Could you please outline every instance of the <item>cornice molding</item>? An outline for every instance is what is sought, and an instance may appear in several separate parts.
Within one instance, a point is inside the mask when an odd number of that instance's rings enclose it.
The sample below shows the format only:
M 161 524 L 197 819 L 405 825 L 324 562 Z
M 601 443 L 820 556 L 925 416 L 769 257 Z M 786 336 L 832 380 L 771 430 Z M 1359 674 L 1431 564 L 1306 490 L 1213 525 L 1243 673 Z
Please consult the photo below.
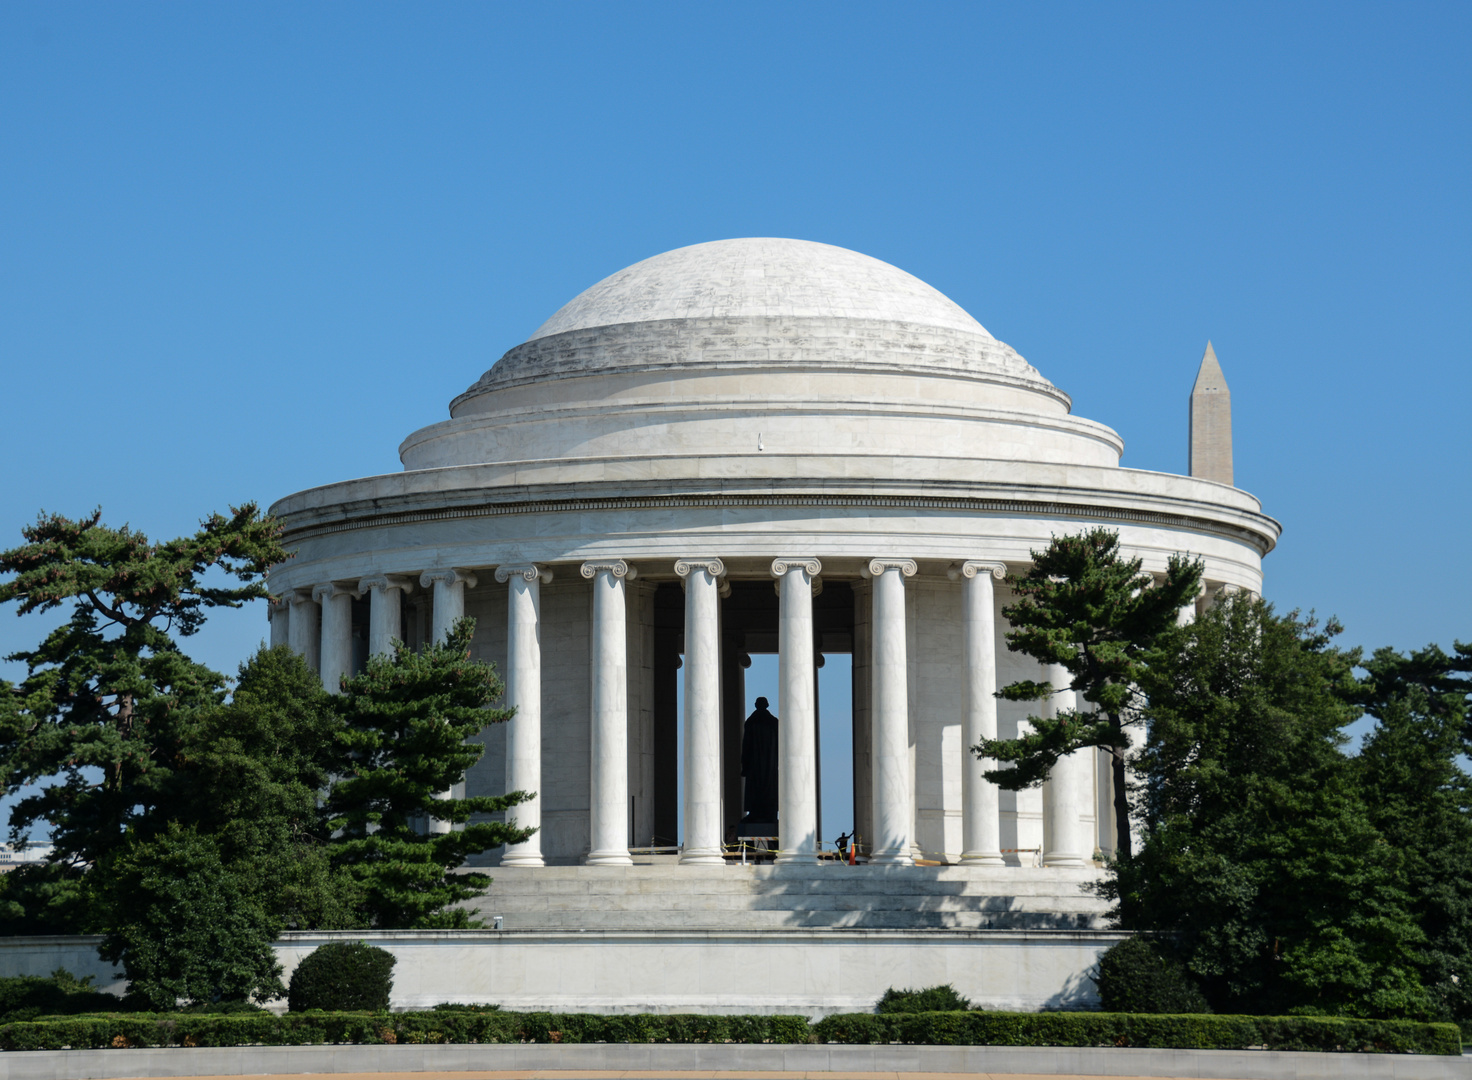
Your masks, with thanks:
M 852 507 L 884 509 L 958 511 L 985 514 L 1012 514 L 1048 518 L 1074 518 L 1198 531 L 1242 542 L 1264 555 L 1274 546 L 1275 538 L 1260 530 L 1243 527 L 1221 519 L 1188 514 L 1051 499 L 995 499 L 965 496 L 859 494 L 852 495 L 806 494 L 780 495 L 731 493 L 727 494 L 679 494 L 497 501 L 427 510 L 387 510 L 374 506 L 346 520 L 309 524 L 294 528 L 288 523 L 281 540 L 289 545 L 324 536 L 365 529 L 432 522 L 545 513 L 579 513 L 643 509 L 812 507 L 817 509 Z M 1263 521 L 1273 527 L 1277 524 L 1263 515 Z

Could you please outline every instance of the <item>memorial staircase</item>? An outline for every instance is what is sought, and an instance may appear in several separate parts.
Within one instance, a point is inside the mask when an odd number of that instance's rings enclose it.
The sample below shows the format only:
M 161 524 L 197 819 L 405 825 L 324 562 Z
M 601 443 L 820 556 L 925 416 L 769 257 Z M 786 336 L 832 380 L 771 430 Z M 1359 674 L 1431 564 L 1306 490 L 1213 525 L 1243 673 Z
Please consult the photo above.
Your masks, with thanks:
M 1101 876 L 1101 871 L 1006 867 L 918 866 L 913 867 L 825 864 L 814 866 L 763 865 L 681 866 L 671 857 L 629 867 L 552 866 L 541 868 L 493 868 L 490 892 L 467 905 L 491 927 L 499 915 L 504 930 L 668 930 L 755 931 L 777 929 L 1103 929 L 1107 904 L 1082 888 Z

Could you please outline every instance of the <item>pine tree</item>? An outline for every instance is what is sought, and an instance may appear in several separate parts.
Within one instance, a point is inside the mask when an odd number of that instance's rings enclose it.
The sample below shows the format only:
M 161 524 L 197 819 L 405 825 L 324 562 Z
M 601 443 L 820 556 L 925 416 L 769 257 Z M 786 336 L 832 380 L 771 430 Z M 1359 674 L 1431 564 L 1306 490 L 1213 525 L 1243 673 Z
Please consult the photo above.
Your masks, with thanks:
M 1139 723 L 1139 685 L 1148 652 L 1160 635 L 1175 626 L 1179 611 L 1200 591 L 1201 561 L 1172 555 L 1162 582 L 1141 570 L 1142 560 L 1121 557 L 1117 532 L 1101 528 L 1076 536 L 1055 537 L 1046 550 L 1032 553 L 1033 565 L 1022 578 L 1009 581 L 1017 600 L 1002 610 L 1011 627 L 1006 636 L 1009 650 L 1029 655 L 1045 665 L 1062 665 L 1084 707 L 1058 711 L 1053 717 L 1029 716 L 1032 731 L 1016 739 L 988 740 L 971 749 L 981 757 L 995 759 L 1006 767 L 985 772 L 987 779 L 1008 790 L 1042 785 L 1063 755 L 1094 746 L 1111 751 L 1118 853 L 1127 857 L 1131 850 L 1130 808 L 1127 779 L 1130 742 L 1126 726 Z M 1023 680 L 1002 688 L 997 696 L 1016 702 L 1048 699 L 1055 689 L 1046 682 Z
M 346 867 L 363 890 L 363 906 L 374 928 L 464 927 L 473 924 L 465 911 L 450 906 L 481 894 L 491 881 L 484 873 L 454 873 L 469 856 L 532 835 L 510 823 L 470 819 L 507 811 L 535 794 L 516 791 L 501 797 L 452 798 L 447 795 L 480 757 L 484 747 L 470 740 L 489 724 L 508 720 L 511 711 L 488 708 L 503 692 L 492 666 L 469 658 L 473 620 L 457 621 L 446 641 L 416 652 L 395 641 L 393 654 L 371 658 L 364 673 L 344 681 L 344 692 L 333 701 L 345 724 L 346 774 L 334 784 L 325 809 L 333 839 L 333 862 Z
M 116 529 L 100 525 L 100 511 L 77 521 L 46 513 L 22 532 L 28 543 L 0 554 L 0 571 L 14 576 L 0 583 L 0 602 L 15 602 L 21 615 L 70 605 L 71 617 L 36 647 L 8 657 L 25 663 L 29 673 L 18 686 L 5 686 L 6 705 L 0 708 L 0 786 L 8 793 L 45 779 L 48 786 L 19 800 L 11 809 L 11 837 L 23 838 L 38 821 L 50 822 L 56 861 L 85 870 L 121 844 L 134 824 L 146 818 L 167 794 L 192 711 L 223 700 L 224 677 L 184 655 L 175 639 L 195 634 L 212 607 L 235 607 L 267 595 L 262 576 L 267 567 L 288 557 L 278 542 L 279 526 L 248 503 L 227 515 L 211 515 L 194 535 L 156 544 L 126 526 Z M 240 582 L 230 587 L 205 584 L 213 570 Z

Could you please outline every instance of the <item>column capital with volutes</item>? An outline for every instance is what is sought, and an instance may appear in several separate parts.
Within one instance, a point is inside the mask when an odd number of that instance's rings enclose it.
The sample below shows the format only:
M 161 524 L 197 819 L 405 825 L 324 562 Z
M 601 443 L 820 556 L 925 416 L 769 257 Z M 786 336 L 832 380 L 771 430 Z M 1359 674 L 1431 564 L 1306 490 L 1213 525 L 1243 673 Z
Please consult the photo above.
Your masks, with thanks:
M 597 574 L 605 572 L 618 579 L 634 580 L 637 576 L 637 571 L 625 560 L 619 559 L 601 560 L 584 562 L 580 568 L 580 575 L 586 579 L 594 579 Z
M 367 576 L 359 580 L 357 588 L 362 593 L 368 593 L 376 590 L 386 592 L 392 590 L 400 590 L 406 594 L 413 592 L 414 584 L 412 577 L 398 575 L 379 574 Z
M 315 603 L 314 589 L 310 587 L 301 587 L 288 591 L 282 595 L 282 599 L 293 606 L 308 603 Z
M 344 595 L 348 595 L 354 598 L 359 598 L 362 594 L 359 588 L 355 583 L 338 581 L 319 584 L 312 589 L 312 599 L 320 603 Z
M 544 584 L 550 583 L 554 579 L 552 570 L 533 563 L 527 564 L 508 564 L 497 567 L 494 574 L 495 580 L 499 583 L 506 583 L 513 577 L 518 577 L 529 583 L 539 581 Z
M 811 578 L 815 578 L 821 573 L 822 565 L 820 560 L 815 557 L 781 557 L 773 560 L 770 572 L 774 578 L 779 578 L 784 576 L 793 569 L 802 569 Z
M 719 578 L 726 574 L 726 569 L 722 560 L 716 556 L 711 558 L 701 558 L 681 559 L 676 562 L 674 568 L 676 575 L 683 579 L 698 570 L 704 570 L 713 578 Z
M 427 589 L 438 583 L 450 584 L 463 583 L 472 588 L 476 586 L 478 580 L 475 574 L 467 570 L 455 568 L 438 568 L 422 571 L 419 580 L 421 586 Z
M 917 573 L 918 567 L 914 560 L 906 558 L 873 558 L 866 563 L 861 572 L 866 577 L 878 577 L 890 570 L 898 571 L 905 577 L 912 577 Z
M 1001 581 L 1006 578 L 1008 570 L 1006 563 L 981 560 L 968 560 L 952 564 L 947 571 L 948 578 L 953 581 L 959 580 L 963 577 L 969 579 L 989 573 L 994 579 Z

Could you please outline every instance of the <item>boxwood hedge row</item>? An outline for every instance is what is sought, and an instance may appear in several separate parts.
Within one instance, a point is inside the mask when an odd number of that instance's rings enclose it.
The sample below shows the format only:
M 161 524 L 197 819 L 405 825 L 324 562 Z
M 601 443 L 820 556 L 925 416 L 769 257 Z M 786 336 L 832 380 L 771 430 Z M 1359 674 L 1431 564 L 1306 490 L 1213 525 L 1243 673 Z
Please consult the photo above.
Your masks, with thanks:
M 1262 1049 L 1346 1052 L 1461 1054 L 1460 1030 L 1455 1024 L 1320 1017 L 1268 1017 L 1201 1014 L 1152 1014 L 1061 1012 L 1030 1014 L 974 1011 L 906 1014 L 850 1014 L 830 1016 L 812 1024 L 819 1041 L 838 1043 L 900 1043 L 930 1045 L 1062 1046 L 1206 1049 Z
M 1460 1032 L 1455 1025 L 1313 1017 L 1260 1017 L 1204 1015 L 949 1012 L 881 1015 L 853 1014 L 831 1016 L 811 1024 L 802 1016 L 615 1015 L 438 1011 L 406 1013 L 307 1013 L 283 1015 L 98 1014 L 0 1024 L 0 1050 L 206 1046 L 419 1043 L 797 1043 L 816 1042 L 869 1044 L 1071 1046 L 1297 1050 L 1390 1053 L 1461 1054 Z

